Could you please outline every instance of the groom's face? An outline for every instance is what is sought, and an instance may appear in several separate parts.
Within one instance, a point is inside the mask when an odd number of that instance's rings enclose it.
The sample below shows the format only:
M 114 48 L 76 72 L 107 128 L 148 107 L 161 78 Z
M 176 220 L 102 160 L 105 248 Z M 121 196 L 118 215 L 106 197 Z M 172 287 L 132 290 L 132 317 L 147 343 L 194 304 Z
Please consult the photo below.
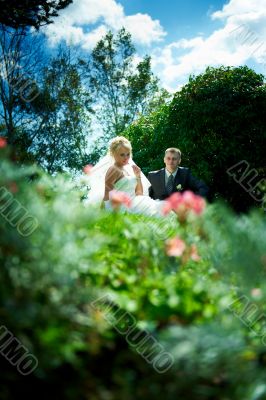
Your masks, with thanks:
M 177 168 L 180 163 L 181 159 L 178 153 L 172 152 L 168 152 L 165 154 L 164 161 L 165 165 L 167 170 L 170 172 L 174 172 Z

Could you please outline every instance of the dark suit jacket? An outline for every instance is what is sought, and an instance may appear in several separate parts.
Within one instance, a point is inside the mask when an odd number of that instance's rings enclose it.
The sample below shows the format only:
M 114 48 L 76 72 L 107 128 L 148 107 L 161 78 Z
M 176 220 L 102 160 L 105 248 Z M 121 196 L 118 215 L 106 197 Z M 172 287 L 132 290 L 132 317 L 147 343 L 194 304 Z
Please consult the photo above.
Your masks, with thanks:
M 179 167 L 175 178 L 172 193 L 179 191 L 182 192 L 186 190 L 190 190 L 194 192 L 194 193 L 203 197 L 207 197 L 208 193 L 208 188 L 204 182 L 198 179 L 193 176 L 188 168 L 183 167 Z M 149 182 L 150 180 L 151 186 L 149 189 L 149 196 L 154 199 L 158 199 L 163 200 L 169 196 L 166 190 L 165 183 L 165 169 L 163 169 L 156 171 L 149 172 L 148 177 Z M 180 184 L 183 189 L 179 190 L 175 187 Z

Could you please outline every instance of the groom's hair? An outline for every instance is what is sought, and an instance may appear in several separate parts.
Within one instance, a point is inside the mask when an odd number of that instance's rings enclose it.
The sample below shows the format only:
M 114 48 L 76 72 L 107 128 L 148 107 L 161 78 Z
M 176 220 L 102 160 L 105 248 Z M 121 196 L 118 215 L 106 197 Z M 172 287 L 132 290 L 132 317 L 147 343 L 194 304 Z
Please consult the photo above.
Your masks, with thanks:
M 169 152 L 173 153 L 178 154 L 180 160 L 181 156 L 181 152 L 180 149 L 172 147 L 165 150 L 165 155 Z

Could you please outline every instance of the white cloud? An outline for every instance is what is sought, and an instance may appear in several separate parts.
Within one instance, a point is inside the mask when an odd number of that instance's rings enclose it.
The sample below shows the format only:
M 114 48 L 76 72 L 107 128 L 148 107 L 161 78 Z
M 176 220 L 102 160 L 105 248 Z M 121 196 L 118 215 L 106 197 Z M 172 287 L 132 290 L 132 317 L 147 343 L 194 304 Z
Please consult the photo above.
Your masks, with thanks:
M 103 36 L 107 33 L 107 29 L 106 26 L 102 25 L 93 30 L 88 34 L 85 34 L 82 40 L 82 47 L 85 49 L 92 49 Z
M 153 20 L 150 16 L 146 14 L 141 14 L 139 13 L 134 15 L 125 17 L 123 24 L 127 30 L 131 33 L 134 40 L 139 43 L 145 45 L 151 45 L 152 42 L 156 42 L 161 40 L 167 34 L 163 30 L 158 20 Z
M 223 27 L 216 30 L 206 38 L 199 36 L 193 38 L 189 40 L 185 38 L 181 39 L 166 46 L 162 49 L 155 49 L 153 56 L 153 65 L 156 71 L 160 71 L 161 79 L 164 86 L 176 90 L 175 83 L 186 82 L 189 75 L 201 73 L 208 66 L 214 66 L 225 65 L 236 66 L 245 64 L 250 60 L 255 63 L 260 63 L 264 62 L 266 68 L 266 15 L 265 0 L 231 0 L 228 4 L 224 5 L 222 9 L 211 14 L 210 17 L 214 20 L 219 20 L 223 23 Z
M 231 0 L 230 2 L 224 5 L 222 10 L 217 11 L 212 14 L 212 18 L 225 19 L 230 17 L 237 18 L 241 17 L 242 15 L 246 15 L 246 18 L 252 16 L 252 14 L 256 14 L 258 15 L 264 12 L 265 14 L 265 0 Z
M 189 40 L 187 39 L 182 39 L 178 41 L 171 44 L 170 46 L 172 49 L 175 48 L 186 49 L 193 48 L 199 46 L 203 44 L 203 40 L 202 37 L 196 37 L 194 38 Z
M 114 31 L 119 30 L 123 25 L 132 35 L 133 41 L 139 44 L 146 45 L 162 40 L 165 33 L 158 20 L 153 20 L 149 15 L 140 13 L 126 17 L 122 6 L 114 0 L 75 0 L 72 4 L 60 12 L 60 16 L 56 18 L 54 23 L 42 29 L 46 35 L 51 46 L 57 45 L 60 41 L 65 40 L 67 44 L 75 45 L 79 44 L 86 49 L 91 49 L 104 34 L 110 29 Z M 93 24 L 101 24 L 97 26 L 92 30 L 88 30 L 89 26 Z
M 226 65 L 235 66 L 242 65 L 248 62 L 263 64 L 266 72 L 266 13 L 265 0 L 231 0 L 218 11 L 209 10 L 206 11 L 209 18 L 223 25 L 205 38 L 201 33 L 190 39 L 182 38 L 162 47 L 152 47 L 152 65 L 155 72 L 161 79 L 164 86 L 169 89 L 176 90 L 177 86 L 187 81 L 189 75 L 201 73 L 208 65 L 213 66 Z M 57 45 L 62 39 L 71 45 L 79 45 L 85 49 L 91 50 L 102 36 L 110 29 L 115 32 L 123 26 L 130 32 L 135 43 L 146 46 L 153 46 L 163 40 L 166 34 L 159 20 L 153 19 L 147 14 L 138 13 L 133 15 L 125 15 L 123 7 L 118 0 L 74 0 L 70 6 L 60 12 L 60 16 L 55 19 L 55 23 L 43 28 L 51 45 Z

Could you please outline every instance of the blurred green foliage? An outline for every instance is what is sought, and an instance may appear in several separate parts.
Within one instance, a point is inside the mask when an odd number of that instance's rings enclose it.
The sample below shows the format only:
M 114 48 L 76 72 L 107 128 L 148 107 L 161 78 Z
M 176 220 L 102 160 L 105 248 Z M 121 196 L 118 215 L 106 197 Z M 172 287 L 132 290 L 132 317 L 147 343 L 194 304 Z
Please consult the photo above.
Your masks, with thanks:
M 1 375 L 0 382 L 1 400 L 12 400 L 25 395 L 29 399 L 37 399 L 102 400 L 160 399 L 173 400 L 177 398 L 195 400 L 226 399 L 257 400 L 266 398 L 264 382 L 265 370 L 265 347 L 260 338 L 227 307 L 244 293 L 261 313 L 265 312 L 265 261 L 266 247 L 264 215 L 257 210 L 241 218 L 219 204 L 209 205 L 203 215 L 181 224 L 177 221 L 173 231 L 169 229 L 171 237 L 177 235 L 189 245 L 195 244 L 201 257 L 199 261 L 177 257 L 168 257 L 164 241 L 157 233 L 163 221 L 142 216 L 108 212 L 85 206 L 82 200 L 84 193 L 66 176 L 51 177 L 34 168 L 19 169 L 8 161 L 7 149 L 0 149 L 0 188 L 6 188 L 21 205 L 37 218 L 39 225 L 31 235 L 23 238 L 4 216 L 4 199 L 0 197 L 0 326 L 6 326 L 38 360 L 39 366 L 31 375 L 23 376 L 4 357 L 0 356 Z M 165 374 L 158 374 L 105 319 L 104 315 L 91 307 L 91 302 L 107 293 L 116 304 L 133 315 L 140 330 L 145 329 L 174 356 L 175 363 Z M 166 232 L 169 221 L 165 218 Z

